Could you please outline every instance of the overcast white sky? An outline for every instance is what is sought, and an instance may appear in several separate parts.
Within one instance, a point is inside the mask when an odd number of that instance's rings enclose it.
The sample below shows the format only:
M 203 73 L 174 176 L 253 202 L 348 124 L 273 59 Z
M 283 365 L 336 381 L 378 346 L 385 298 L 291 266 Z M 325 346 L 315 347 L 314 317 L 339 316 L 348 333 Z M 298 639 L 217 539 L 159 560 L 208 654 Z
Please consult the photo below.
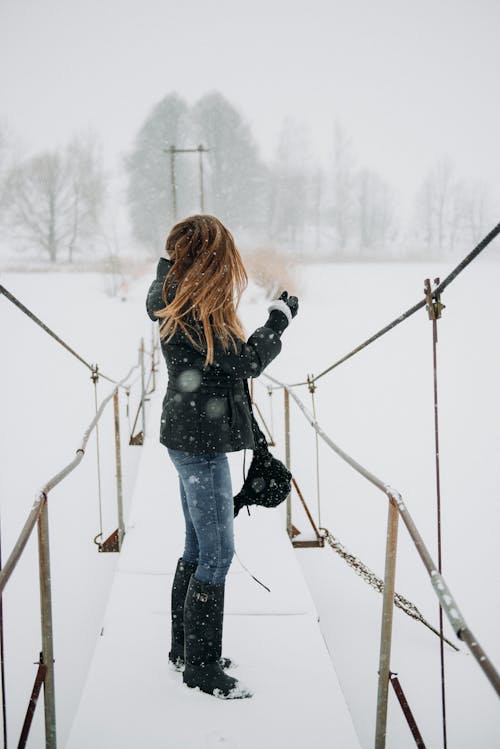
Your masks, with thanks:
M 290 114 L 306 122 L 317 150 L 326 157 L 331 146 L 334 121 L 338 117 L 352 137 L 360 163 L 377 168 L 402 193 L 417 187 L 426 170 L 443 154 L 450 155 L 463 175 L 487 179 L 494 187 L 500 167 L 500 44 L 500 0 L 155 0 L 0 0 L 0 114 L 33 150 L 66 142 L 73 132 L 89 124 L 102 136 L 109 164 L 128 148 L 150 108 L 168 92 L 176 91 L 190 102 L 216 88 L 237 105 L 249 122 L 265 156 L 271 155 L 283 117 Z

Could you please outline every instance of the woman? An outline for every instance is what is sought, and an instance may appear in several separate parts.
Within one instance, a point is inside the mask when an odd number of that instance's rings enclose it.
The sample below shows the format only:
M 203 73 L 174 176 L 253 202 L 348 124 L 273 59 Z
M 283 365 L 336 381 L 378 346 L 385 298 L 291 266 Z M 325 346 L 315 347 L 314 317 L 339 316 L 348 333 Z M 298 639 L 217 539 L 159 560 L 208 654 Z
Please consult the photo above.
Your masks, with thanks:
M 184 553 L 178 561 L 172 588 L 172 643 L 169 659 L 176 670 L 183 670 L 184 683 L 220 698 L 229 699 L 253 696 L 238 681 L 224 672 L 234 664 L 221 655 L 225 581 L 234 553 L 233 514 L 233 491 L 226 453 L 254 447 L 250 409 L 245 388 L 247 377 L 257 377 L 281 350 L 281 335 L 298 311 L 298 300 L 285 292 L 268 307 L 269 318 L 247 341 L 237 313 L 239 301 L 248 279 L 244 266 L 231 234 L 217 218 L 209 215 L 194 215 L 179 222 L 172 229 L 166 241 L 167 259 L 161 258 L 147 297 L 147 310 L 151 320 L 159 320 L 162 349 L 168 372 L 168 386 L 163 402 L 160 436 L 178 473 L 181 499 L 186 528 Z

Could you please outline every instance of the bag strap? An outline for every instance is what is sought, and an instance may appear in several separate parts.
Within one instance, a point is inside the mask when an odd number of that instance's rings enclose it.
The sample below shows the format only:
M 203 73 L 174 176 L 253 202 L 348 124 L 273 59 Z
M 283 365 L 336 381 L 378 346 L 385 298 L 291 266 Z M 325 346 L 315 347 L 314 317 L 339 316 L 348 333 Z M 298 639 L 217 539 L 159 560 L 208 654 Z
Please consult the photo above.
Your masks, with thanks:
M 252 428 L 255 445 L 254 452 L 258 451 L 263 452 L 269 452 L 268 448 L 268 444 L 265 436 L 259 427 L 254 414 L 252 403 L 247 380 L 243 380 L 245 391 L 246 391 L 252 422 Z

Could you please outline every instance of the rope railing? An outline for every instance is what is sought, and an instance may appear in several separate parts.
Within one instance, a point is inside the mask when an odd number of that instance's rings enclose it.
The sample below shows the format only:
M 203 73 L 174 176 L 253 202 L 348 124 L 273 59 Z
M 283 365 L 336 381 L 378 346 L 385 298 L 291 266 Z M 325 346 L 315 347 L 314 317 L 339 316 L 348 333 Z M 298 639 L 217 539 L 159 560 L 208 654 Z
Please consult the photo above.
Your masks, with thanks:
M 78 360 L 93 373 L 95 370 L 95 366 L 86 361 L 83 357 L 58 335 L 29 309 L 18 299 L 2 285 L 0 283 L 0 294 L 2 294 L 12 303 L 25 314 Z M 116 380 L 99 371 L 99 376 L 114 384 L 121 386 Z
M 119 461 L 119 425 L 117 417 L 119 388 L 125 384 L 139 364 L 132 367 L 124 378 L 118 382 L 108 396 L 103 399 L 94 417 L 85 431 L 72 461 L 66 465 L 45 483 L 37 493 L 34 502 L 22 529 L 6 562 L 0 571 L 0 600 L 3 601 L 3 593 L 23 553 L 35 527 L 38 523 L 38 544 L 42 648 L 35 685 L 22 730 L 19 746 L 25 746 L 31 726 L 42 681 L 44 689 L 45 743 L 47 749 L 57 749 L 56 728 L 53 637 L 51 589 L 50 556 L 48 522 L 48 493 L 65 479 L 82 461 L 90 435 L 97 426 L 108 403 L 113 399 L 115 406 L 115 439 L 118 446 L 117 458 Z M 122 518 L 121 497 L 121 470 L 117 472 L 118 500 L 118 516 Z M 122 538 L 123 532 L 118 537 Z
M 360 475 L 385 494 L 389 502 L 389 511 L 386 550 L 386 565 L 383 590 L 383 605 L 379 671 L 379 682 L 377 704 L 376 749 L 385 747 L 388 689 L 390 677 L 390 657 L 392 633 L 392 613 L 395 602 L 395 574 L 398 515 L 402 519 L 422 561 L 429 575 L 434 592 L 457 637 L 466 644 L 499 697 L 500 697 L 500 675 L 492 662 L 470 629 L 453 596 L 443 576 L 440 572 L 420 534 L 400 493 L 349 455 L 330 438 L 290 386 L 263 372 L 265 378 L 284 391 L 287 400 L 291 397 L 316 433 L 337 455 Z M 289 448 L 287 448 L 287 464 L 289 468 Z M 286 428 L 287 436 L 289 431 L 289 415 Z M 287 507 L 287 514 L 291 511 Z
M 107 404 L 113 397 L 118 388 L 126 382 L 139 364 L 135 364 L 129 372 L 115 387 L 111 392 L 101 403 L 97 413 L 85 431 L 80 444 L 72 461 L 65 466 L 44 484 L 37 493 L 34 503 L 9 557 L 0 571 L 0 596 L 17 564 L 39 518 L 44 501 L 47 497 L 47 494 L 77 467 L 83 458 L 86 446 L 90 436 L 101 416 Z
M 424 307 L 428 302 L 427 296 L 415 304 L 396 318 L 335 362 L 315 376 L 299 382 L 289 384 L 289 387 L 297 387 L 305 385 L 311 385 L 367 347 Z M 448 275 L 444 280 L 437 285 L 431 293 L 432 299 L 438 299 L 443 290 L 449 286 L 455 279 L 500 233 L 500 222 L 481 240 L 478 244 Z
M 387 710 L 387 692 L 391 674 L 389 666 L 392 629 L 392 612 L 397 594 L 394 589 L 398 516 L 402 519 L 429 575 L 434 591 L 457 637 L 466 643 L 493 687 L 500 696 L 500 677 L 494 666 L 471 632 L 452 595 L 443 576 L 436 566 L 399 492 L 392 488 L 342 450 L 320 427 L 315 414 L 311 415 L 292 389 L 307 384 L 312 392 L 315 382 L 368 346 L 434 300 L 438 300 L 441 293 L 500 233 L 500 222 L 429 294 L 387 325 L 314 377 L 310 376 L 303 382 L 286 384 L 269 375 L 263 374 L 275 386 L 268 386 L 269 393 L 275 388 L 283 389 L 287 403 L 291 396 L 315 431 L 316 440 L 320 438 L 358 473 L 384 493 L 389 501 L 385 576 L 383 586 L 383 606 L 377 710 L 376 749 L 382 749 L 385 745 Z M 56 748 L 54 681 L 47 498 L 48 493 L 81 463 L 90 434 L 97 426 L 107 404 L 112 398 L 115 402 L 115 432 L 117 423 L 117 395 L 119 388 L 125 388 L 128 397 L 130 385 L 125 385 L 134 370 L 140 366 L 141 397 L 134 427 L 142 410 L 143 434 L 145 433 L 145 408 L 151 377 L 155 388 L 155 341 L 147 352 L 142 339 L 139 361 L 122 380 L 118 381 L 99 371 L 97 365 L 91 364 L 4 287 L 0 283 L 0 293 L 25 314 L 85 366 L 91 372 L 94 382 L 99 375 L 116 386 L 102 402 L 83 437 L 74 459 L 46 483 L 40 490 L 11 553 L 0 574 L 0 598 L 16 566 L 37 523 L 38 529 L 43 650 L 39 665 L 43 672 L 45 703 L 45 724 L 46 746 L 50 749 Z M 147 385 L 145 381 L 144 354 L 152 357 L 152 367 Z M 287 508 L 287 526 L 291 526 L 291 510 Z M 287 436 L 287 462 L 289 462 L 289 436 Z M 23 735 L 27 736 L 29 721 L 23 728 Z M 289 415 L 286 433 L 289 435 Z M 119 437 L 116 436 L 119 454 Z
M 90 370 L 95 392 L 95 415 L 84 433 L 73 460 L 47 481 L 39 491 L 6 563 L 0 570 L 0 601 L 3 601 L 3 592 L 24 551 L 34 529 L 38 524 L 38 544 L 42 649 L 35 683 L 18 746 L 25 747 L 42 683 L 44 688 L 45 744 L 47 749 L 57 749 L 56 728 L 53 641 L 48 513 L 48 493 L 76 468 L 82 460 L 91 434 L 95 430 L 97 439 L 99 423 L 107 404 L 112 400 L 114 404 L 114 431 L 118 517 L 118 530 L 105 542 L 99 545 L 99 551 L 119 551 L 125 532 L 123 516 L 119 403 L 118 392 L 123 387 L 128 398 L 132 384 L 128 382 L 136 369 L 140 368 L 141 394 L 138 412 L 142 411 L 143 419 L 142 437 L 145 437 L 145 408 L 146 396 L 155 389 L 156 356 L 158 344 L 153 331 L 151 349 L 148 354 L 151 358 L 151 371 L 145 393 L 145 354 L 144 339 L 141 340 L 138 362 L 133 365 L 125 377 L 118 381 L 101 373 L 98 366 L 89 363 L 4 287 L 0 284 L 0 292 L 70 353 Z M 96 386 L 99 376 L 109 381 L 115 386 L 98 406 Z M 96 438 L 98 457 L 99 509 L 101 513 L 100 500 L 99 446 Z M 4 728 L 6 724 L 5 704 L 3 708 Z M 131 444 L 142 444 L 142 440 Z
M 317 381 L 353 357 L 421 309 L 425 307 L 433 324 L 434 414 L 437 508 L 438 558 L 437 568 L 423 546 L 419 545 L 418 534 L 409 515 L 404 513 L 400 506 L 395 503 L 425 564 L 440 602 L 439 614 L 441 688 L 442 717 L 444 749 L 447 745 L 444 650 L 443 619 L 443 610 L 450 618 L 456 610 L 447 608 L 444 603 L 449 600 L 449 593 L 442 577 L 440 477 L 439 462 L 437 380 L 436 352 L 437 332 L 436 320 L 442 315 L 441 294 L 457 277 L 500 233 L 500 222 L 473 249 L 442 281 L 436 277 L 433 290 L 429 279 L 425 279 L 424 298 L 415 304 L 317 375 L 308 375 L 304 381 L 285 384 L 265 374 L 269 382 L 266 386 L 270 395 L 274 389 L 283 389 L 284 393 L 286 463 L 289 467 L 290 448 L 289 405 L 290 396 L 294 397 L 291 388 L 307 385 L 312 397 L 313 415 L 305 413 L 315 430 L 318 516 L 320 512 L 319 456 L 318 441 L 319 435 L 347 462 L 365 478 L 387 494 L 384 484 L 373 474 L 351 458 L 327 438 L 317 423 L 314 396 Z M 382 749 L 385 745 L 385 725 L 387 709 L 387 695 L 386 684 L 389 679 L 387 652 L 383 657 L 381 645 L 381 659 L 379 685 L 379 694 L 377 718 L 376 749 Z M 466 642 L 495 688 L 499 692 L 498 674 L 469 631 L 468 626 L 456 628 L 457 635 Z M 391 513 L 393 498 L 389 495 L 388 537 L 386 551 L 386 572 L 395 565 L 397 530 L 396 518 Z M 291 497 L 287 502 L 287 531 L 294 546 L 309 545 L 323 545 L 325 538 L 336 552 L 348 560 L 339 545 L 331 542 L 327 529 L 321 529 L 327 534 L 320 537 L 316 529 L 317 541 L 293 541 L 294 528 L 291 521 Z M 384 583 L 384 610 L 381 640 L 387 640 L 387 630 L 392 627 L 392 615 L 389 611 L 389 606 L 398 605 L 396 592 Z

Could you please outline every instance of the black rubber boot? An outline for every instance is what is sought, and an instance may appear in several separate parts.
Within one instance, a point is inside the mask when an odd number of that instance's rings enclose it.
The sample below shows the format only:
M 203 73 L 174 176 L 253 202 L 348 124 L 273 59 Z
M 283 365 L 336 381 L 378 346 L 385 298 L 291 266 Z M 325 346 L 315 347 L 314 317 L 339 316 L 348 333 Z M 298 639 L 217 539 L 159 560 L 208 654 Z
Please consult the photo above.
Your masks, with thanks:
M 172 620 L 171 633 L 171 649 L 169 653 L 169 659 L 170 667 L 176 671 L 182 671 L 184 668 L 184 603 L 191 575 L 194 574 L 197 567 L 197 563 L 188 562 L 181 558 L 178 561 L 173 581 L 171 595 L 171 616 Z M 221 668 L 230 668 L 235 666 L 236 664 L 228 658 L 223 658 L 219 652 L 218 660 Z
M 184 604 L 190 578 L 197 568 L 197 563 L 188 562 L 180 558 L 178 561 L 173 581 L 171 593 L 171 649 L 169 653 L 169 661 L 175 670 L 182 670 L 184 663 Z
M 223 699 L 233 699 L 251 697 L 252 693 L 237 680 L 229 676 L 223 671 L 219 662 L 222 643 L 225 583 L 212 585 L 198 581 L 193 574 L 190 580 L 186 597 L 184 611 L 185 651 L 185 668 L 183 674 L 183 681 L 189 687 L 193 688 L 197 687 L 202 691 Z

